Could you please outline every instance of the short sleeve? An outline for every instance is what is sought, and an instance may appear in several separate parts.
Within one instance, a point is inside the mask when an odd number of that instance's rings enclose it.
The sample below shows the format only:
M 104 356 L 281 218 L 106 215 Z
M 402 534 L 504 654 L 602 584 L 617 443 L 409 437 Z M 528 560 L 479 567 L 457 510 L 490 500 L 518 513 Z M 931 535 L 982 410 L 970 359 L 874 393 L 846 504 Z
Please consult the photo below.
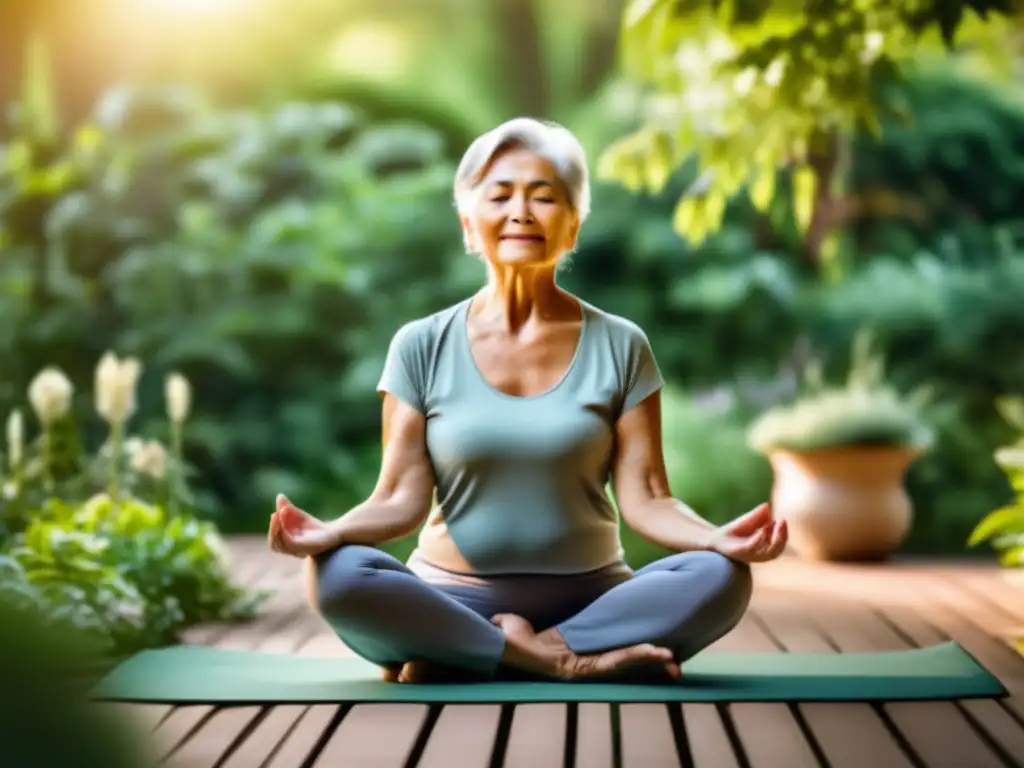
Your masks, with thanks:
M 644 331 L 634 325 L 630 330 L 626 354 L 625 389 L 622 402 L 621 416 L 625 414 L 648 397 L 663 387 L 665 383 L 648 338 Z
M 421 321 L 414 321 L 403 326 L 395 334 L 390 342 L 383 370 L 376 389 L 379 394 L 391 393 L 422 414 L 426 414 L 426 402 L 427 360 L 429 356 L 429 340 L 425 338 L 425 330 Z

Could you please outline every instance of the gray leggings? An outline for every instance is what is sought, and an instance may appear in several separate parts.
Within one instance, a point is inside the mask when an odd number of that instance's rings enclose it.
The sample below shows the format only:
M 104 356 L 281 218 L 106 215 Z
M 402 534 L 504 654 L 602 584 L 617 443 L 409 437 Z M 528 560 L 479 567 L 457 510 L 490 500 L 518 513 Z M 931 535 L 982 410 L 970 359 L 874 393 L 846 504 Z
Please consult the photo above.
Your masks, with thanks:
M 647 642 L 672 649 L 680 663 L 735 628 L 747 608 L 753 591 L 750 569 L 714 552 L 696 551 L 668 556 L 631 574 L 628 569 L 616 568 L 569 576 L 507 576 L 478 579 L 425 580 L 391 555 L 371 547 L 348 545 L 325 553 L 316 559 L 319 612 L 346 645 L 363 658 L 380 665 L 398 665 L 412 660 L 436 663 L 492 677 L 499 673 L 505 635 L 489 620 L 495 613 L 514 613 L 527 619 L 539 631 L 555 626 L 573 652 L 587 654 Z

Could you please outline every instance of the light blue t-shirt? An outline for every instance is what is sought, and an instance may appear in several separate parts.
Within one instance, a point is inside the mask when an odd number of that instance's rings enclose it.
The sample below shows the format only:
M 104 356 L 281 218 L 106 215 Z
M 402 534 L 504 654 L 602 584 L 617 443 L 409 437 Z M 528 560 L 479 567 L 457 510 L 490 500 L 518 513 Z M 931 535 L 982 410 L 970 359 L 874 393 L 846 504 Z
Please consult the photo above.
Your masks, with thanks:
M 485 576 L 508 574 L 576 574 L 624 562 L 617 517 L 607 493 L 616 419 L 664 385 L 646 334 L 635 323 L 582 302 L 582 328 L 574 358 L 560 382 L 540 395 L 521 397 L 501 393 L 484 378 L 471 353 L 467 322 L 471 298 L 403 326 L 393 337 L 377 392 L 390 392 L 425 416 L 427 447 L 436 477 L 435 506 L 421 532 L 414 557 L 447 571 Z

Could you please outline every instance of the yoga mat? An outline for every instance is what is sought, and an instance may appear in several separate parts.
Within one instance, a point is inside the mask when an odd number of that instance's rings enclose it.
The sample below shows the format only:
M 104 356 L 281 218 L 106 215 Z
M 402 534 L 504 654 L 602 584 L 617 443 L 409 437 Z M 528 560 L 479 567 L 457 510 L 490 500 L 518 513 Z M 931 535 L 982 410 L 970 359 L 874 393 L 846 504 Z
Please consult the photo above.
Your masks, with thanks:
M 185 645 L 141 652 L 110 671 L 91 692 L 92 699 L 185 704 L 251 704 L 385 702 L 446 703 L 617 702 L 820 701 L 886 701 L 1000 697 L 1008 694 L 1003 685 L 954 642 L 917 649 L 869 653 L 702 653 L 684 664 L 681 681 L 658 684 L 532 681 L 431 684 L 384 683 L 378 667 L 358 658 L 316 658 Z

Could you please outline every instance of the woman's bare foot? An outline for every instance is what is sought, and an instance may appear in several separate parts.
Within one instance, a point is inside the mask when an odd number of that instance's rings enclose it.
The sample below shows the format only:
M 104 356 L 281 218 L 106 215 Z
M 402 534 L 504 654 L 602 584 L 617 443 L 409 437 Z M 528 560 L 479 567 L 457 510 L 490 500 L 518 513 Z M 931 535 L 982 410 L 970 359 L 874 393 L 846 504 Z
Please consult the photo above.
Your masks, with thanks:
M 479 676 L 470 671 L 429 662 L 415 661 L 409 661 L 402 668 L 398 680 L 402 683 L 420 684 L 427 683 L 446 683 L 469 682 L 480 679 Z
M 662 670 L 673 680 L 681 675 L 671 650 L 648 644 L 638 644 L 601 653 L 581 655 L 570 650 L 557 630 L 552 629 L 537 634 L 528 621 L 514 614 L 498 614 L 491 619 L 505 634 L 511 653 L 507 653 L 509 664 L 562 679 L 586 679 L 618 677 L 633 671 L 649 671 L 653 668 Z
M 389 683 L 406 683 L 411 684 L 467 682 L 478 680 L 479 676 L 469 671 L 423 661 L 410 661 L 403 664 L 390 664 L 381 666 L 383 681 Z

